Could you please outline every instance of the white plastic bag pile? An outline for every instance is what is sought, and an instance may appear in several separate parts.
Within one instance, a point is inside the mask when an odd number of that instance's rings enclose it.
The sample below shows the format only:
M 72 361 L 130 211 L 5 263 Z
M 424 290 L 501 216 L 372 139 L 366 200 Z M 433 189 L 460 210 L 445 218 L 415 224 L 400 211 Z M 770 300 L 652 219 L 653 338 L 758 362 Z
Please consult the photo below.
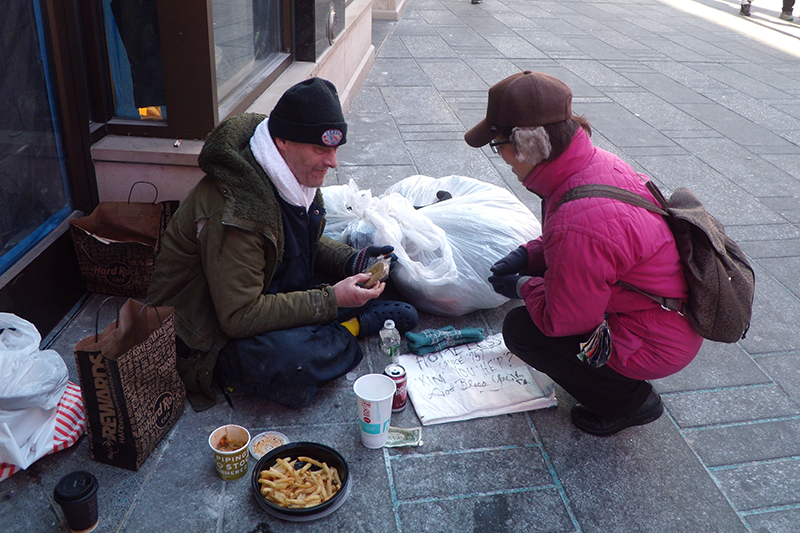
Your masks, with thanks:
M 370 190 L 360 190 L 352 179 L 348 185 L 326 187 L 322 189 L 327 215 L 326 235 L 357 248 L 373 244 L 394 246 L 398 262 L 391 275 L 394 285 L 418 310 L 441 316 L 459 316 L 481 309 L 495 308 L 508 300 L 495 292 L 487 280 L 491 273 L 489 269 L 495 262 L 520 245 L 541 235 L 541 225 L 528 208 L 506 189 L 468 177 L 454 176 L 438 178 L 416 175 L 400 181 L 389 188 L 379 197 L 373 197 Z M 439 201 L 436 194 L 445 190 L 452 198 Z
M 20 469 L 24 469 L 43 456 L 73 444 L 85 430 L 85 417 L 79 387 L 68 381 L 68 370 L 61 356 L 55 350 L 39 350 L 41 336 L 34 325 L 10 313 L 0 313 L 0 376 L 4 376 L 0 382 L 0 481 Z

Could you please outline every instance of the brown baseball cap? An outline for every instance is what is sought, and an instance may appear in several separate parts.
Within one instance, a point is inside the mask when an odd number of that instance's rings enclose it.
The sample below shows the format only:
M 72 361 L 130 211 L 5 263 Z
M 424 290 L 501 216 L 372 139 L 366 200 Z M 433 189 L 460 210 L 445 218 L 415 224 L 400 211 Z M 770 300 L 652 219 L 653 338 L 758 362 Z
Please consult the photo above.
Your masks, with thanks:
M 571 104 L 572 98 L 572 91 L 564 82 L 547 74 L 527 70 L 508 77 L 489 88 L 486 117 L 467 132 L 464 137 L 467 143 L 473 147 L 481 147 L 493 140 L 502 130 L 512 127 L 536 127 L 567 120 L 572 116 Z

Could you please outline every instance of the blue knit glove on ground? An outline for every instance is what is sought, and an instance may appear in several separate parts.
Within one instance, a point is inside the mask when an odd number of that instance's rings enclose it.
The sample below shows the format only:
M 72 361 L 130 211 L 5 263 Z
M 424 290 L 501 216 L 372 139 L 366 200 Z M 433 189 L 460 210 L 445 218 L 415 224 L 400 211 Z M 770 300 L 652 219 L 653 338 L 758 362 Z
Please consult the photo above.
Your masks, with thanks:
M 485 339 L 484 330 L 480 328 L 465 328 L 457 331 L 452 325 L 441 329 L 427 329 L 417 333 L 407 332 L 405 335 L 409 349 L 416 355 L 421 355 L 442 350 L 446 348 L 472 342 L 478 342 Z

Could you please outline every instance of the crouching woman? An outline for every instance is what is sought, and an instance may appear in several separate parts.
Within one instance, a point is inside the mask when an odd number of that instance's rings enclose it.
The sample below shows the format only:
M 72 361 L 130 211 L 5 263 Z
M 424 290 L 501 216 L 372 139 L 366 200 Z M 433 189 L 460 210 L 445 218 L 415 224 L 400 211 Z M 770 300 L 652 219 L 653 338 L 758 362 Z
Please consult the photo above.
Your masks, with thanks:
M 686 317 L 665 309 L 643 294 L 624 287 L 623 283 L 648 293 L 686 301 L 688 288 L 673 236 L 665 220 L 658 214 L 609 198 L 591 197 L 558 204 L 568 190 L 583 184 L 610 184 L 636 193 L 658 204 L 646 187 L 644 179 L 618 157 L 592 145 L 588 120 L 572 113 L 572 92 L 565 83 L 546 74 L 526 71 L 509 77 L 490 88 L 486 118 L 465 134 L 465 141 L 474 148 L 489 144 L 509 166 L 522 184 L 542 199 L 543 236 L 520 246 L 494 265 L 489 280 L 497 292 L 513 299 L 521 298 L 525 305 L 512 309 L 504 319 L 503 336 L 508 349 L 536 369 L 548 375 L 579 402 L 571 410 L 572 423 L 583 431 L 600 436 L 611 435 L 628 427 L 653 422 L 664 412 L 661 398 L 648 381 L 673 375 L 691 362 L 700 349 L 702 339 Z M 593 357 L 584 361 L 577 356 L 588 341 Z

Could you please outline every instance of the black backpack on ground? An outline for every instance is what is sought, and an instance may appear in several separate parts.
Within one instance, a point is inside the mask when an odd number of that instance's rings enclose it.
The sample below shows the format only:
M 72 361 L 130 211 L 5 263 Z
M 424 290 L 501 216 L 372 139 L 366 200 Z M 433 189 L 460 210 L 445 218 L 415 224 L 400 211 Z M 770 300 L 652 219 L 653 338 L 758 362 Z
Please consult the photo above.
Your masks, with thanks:
M 708 213 L 696 195 L 686 188 L 678 188 L 668 201 L 652 181 L 647 181 L 646 186 L 662 207 L 661 209 L 645 198 L 628 190 L 608 185 L 598 184 L 583 185 L 571 189 L 563 196 L 558 205 L 580 198 L 603 197 L 618 200 L 662 215 L 666 220 L 674 236 L 689 288 L 688 302 L 647 293 L 620 280 L 620 285 L 649 297 L 667 309 L 686 315 L 697 332 L 706 339 L 729 343 L 744 339 L 750 324 L 754 292 L 754 271 L 739 246 L 725 234 L 723 225 Z

